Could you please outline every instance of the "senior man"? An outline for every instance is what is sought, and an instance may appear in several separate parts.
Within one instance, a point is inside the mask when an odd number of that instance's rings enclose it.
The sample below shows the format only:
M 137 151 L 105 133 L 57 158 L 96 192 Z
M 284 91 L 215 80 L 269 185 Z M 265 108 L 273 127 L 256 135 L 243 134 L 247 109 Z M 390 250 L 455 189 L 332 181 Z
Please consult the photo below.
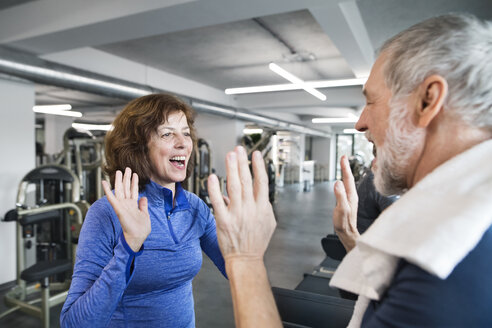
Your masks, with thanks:
M 335 184 L 337 203 L 333 218 L 342 223 L 335 228 L 340 237 L 353 240 L 355 247 L 347 254 L 331 281 L 332 285 L 359 295 L 350 326 L 378 327 L 395 326 L 492 326 L 492 259 L 492 39 L 492 24 L 468 15 L 446 15 L 427 20 L 402 32 L 384 44 L 364 88 L 367 103 L 356 126 L 378 147 L 374 168 L 376 189 L 383 194 L 403 194 L 398 202 L 386 209 L 366 232 L 359 237 L 354 224 L 357 206 L 354 186 L 347 169 L 343 181 Z M 232 294 L 237 327 L 280 327 L 281 323 L 270 288 L 263 260 L 263 256 L 275 226 L 274 216 L 268 200 L 268 187 L 261 156 L 257 153 L 253 155 L 254 188 L 252 182 L 244 149 L 238 148 L 226 156 L 229 200 L 224 203 L 214 176 L 209 179 L 210 193 L 216 216 L 219 242 L 224 256 Z

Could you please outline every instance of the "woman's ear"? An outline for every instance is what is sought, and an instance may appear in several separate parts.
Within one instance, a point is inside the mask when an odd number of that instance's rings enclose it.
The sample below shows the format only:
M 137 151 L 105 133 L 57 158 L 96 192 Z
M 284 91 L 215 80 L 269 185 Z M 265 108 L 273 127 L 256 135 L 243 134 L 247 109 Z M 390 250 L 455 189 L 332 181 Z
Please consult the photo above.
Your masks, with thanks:
M 448 92 L 448 85 L 446 80 L 442 76 L 436 75 L 432 75 L 426 78 L 419 89 L 420 90 L 418 101 L 419 105 L 417 109 L 418 126 L 426 128 L 442 109 Z

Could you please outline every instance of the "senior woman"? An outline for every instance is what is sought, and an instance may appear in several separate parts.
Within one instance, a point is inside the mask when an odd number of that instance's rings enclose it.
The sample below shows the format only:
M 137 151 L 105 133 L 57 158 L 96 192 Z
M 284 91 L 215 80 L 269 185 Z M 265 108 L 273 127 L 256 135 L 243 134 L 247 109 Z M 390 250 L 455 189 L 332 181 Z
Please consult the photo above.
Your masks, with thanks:
M 225 276 L 224 263 L 217 241 L 215 221 L 207 205 L 195 195 L 183 189 L 180 183 L 186 179 L 192 171 L 193 148 L 196 143 L 192 109 L 177 97 L 163 94 L 153 94 L 136 99 L 129 103 L 115 119 L 113 130 L 107 134 L 105 149 L 107 161 L 105 169 L 115 189 L 113 194 L 108 183 L 102 182 L 106 196 L 95 202 L 88 211 L 80 235 L 71 287 L 61 313 L 61 327 L 195 327 L 192 287 L 192 280 L 202 265 L 202 249 Z

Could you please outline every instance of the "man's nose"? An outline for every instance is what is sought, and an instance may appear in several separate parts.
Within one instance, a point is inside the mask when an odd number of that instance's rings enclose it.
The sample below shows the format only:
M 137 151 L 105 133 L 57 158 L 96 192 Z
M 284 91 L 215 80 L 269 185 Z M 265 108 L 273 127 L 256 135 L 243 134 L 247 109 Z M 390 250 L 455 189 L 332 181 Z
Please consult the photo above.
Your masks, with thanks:
M 366 120 L 367 113 L 366 108 L 365 106 L 364 108 L 359 118 L 359 119 L 355 125 L 355 129 L 361 132 L 365 132 L 368 128 Z

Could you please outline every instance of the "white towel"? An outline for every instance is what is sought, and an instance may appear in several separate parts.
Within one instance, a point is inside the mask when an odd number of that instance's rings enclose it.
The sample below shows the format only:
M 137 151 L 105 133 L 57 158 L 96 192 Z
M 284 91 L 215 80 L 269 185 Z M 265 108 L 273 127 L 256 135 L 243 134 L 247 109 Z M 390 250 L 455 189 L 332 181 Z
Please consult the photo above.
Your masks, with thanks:
M 384 211 L 373 224 L 359 239 L 356 246 L 343 260 L 330 282 L 330 286 L 337 287 L 360 295 L 349 327 L 359 327 L 369 300 L 379 300 L 391 282 L 398 262 L 401 258 L 442 279 L 447 278 L 459 262 L 476 246 L 492 223 L 492 140 L 488 140 L 456 156 L 438 167 L 413 187 L 396 202 Z

